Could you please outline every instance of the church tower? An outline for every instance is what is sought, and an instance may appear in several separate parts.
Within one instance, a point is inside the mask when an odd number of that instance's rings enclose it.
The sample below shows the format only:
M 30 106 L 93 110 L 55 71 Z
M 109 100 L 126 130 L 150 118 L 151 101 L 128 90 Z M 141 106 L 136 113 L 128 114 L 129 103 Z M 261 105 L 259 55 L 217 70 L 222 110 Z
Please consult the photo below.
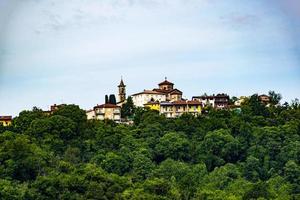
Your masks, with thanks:
M 118 84 L 119 92 L 119 102 L 124 102 L 126 99 L 126 85 L 124 83 L 122 77 L 119 86 Z

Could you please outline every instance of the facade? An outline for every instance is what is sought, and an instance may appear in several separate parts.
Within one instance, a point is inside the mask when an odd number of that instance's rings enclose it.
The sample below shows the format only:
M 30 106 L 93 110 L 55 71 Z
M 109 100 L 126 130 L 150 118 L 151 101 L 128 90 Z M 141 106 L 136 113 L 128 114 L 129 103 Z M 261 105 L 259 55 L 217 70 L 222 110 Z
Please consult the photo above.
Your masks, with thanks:
M 191 101 L 179 100 L 181 101 L 167 102 L 169 101 L 164 102 L 160 102 L 160 114 L 162 114 L 166 116 L 168 118 L 175 118 L 180 116 L 185 113 L 189 113 L 195 116 L 201 115 L 202 109 L 202 103 L 198 101 Z
M 268 95 L 262 94 L 263 95 L 259 95 L 258 97 L 261 102 L 266 105 L 270 103 L 270 97 Z
M 217 94 L 215 97 L 215 106 L 213 106 L 217 109 L 227 109 L 229 106 L 229 100 L 230 100 L 228 95 L 223 93 L 221 94 Z
M 215 100 L 214 95 L 210 96 L 204 95 L 200 96 L 193 96 L 192 99 L 194 101 L 198 101 L 202 103 L 205 107 L 209 106 L 214 108 L 215 106 Z
M 132 98 L 132 100 L 135 106 L 140 107 L 144 107 L 145 104 L 152 101 L 157 101 L 161 102 L 162 101 L 166 101 L 166 97 L 165 93 L 160 92 L 151 90 L 145 90 L 142 92 L 138 93 L 131 96 Z
M 194 101 L 198 101 L 201 102 L 205 107 L 210 106 L 216 109 L 227 109 L 229 106 L 229 96 L 226 94 L 222 93 L 222 94 L 213 95 L 209 96 L 208 95 L 196 96 L 192 97 L 193 102 Z
M 88 121 L 89 120 L 96 119 L 96 114 L 94 109 L 90 109 L 92 110 L 87 110 L 86 113 Z
M 113 104 L 108 104 L 108 103 L 106 104 L 98 105 L 93 108 L 95 116 L 94 119 L 103 120 L 108 119 L 112 120 L 116 122 L 120 122 L 121 120 L 121 107 Z M 89 113 L 89 114 L 92 118 L 93 116 L 93 114 L 91 110 Z
M 144 105 L 145 108 L 148 108 L 152 110 L 160 111 L 160 102 L 158 101 L 151 101 L 145 104 Z
M 12 122 L 12 116 L 0 116 L 0 124 L 3 126 L 10 126 Z
M 182 100 L 182 92 L 174 87 L 174 84 L 165 79 L 164 81 L 158 84 L 158 88 L 154 88 L 153 90 L 145 90 L 142 92 L 135 94 L 131 95 L 134 105 L 138 107 L 142 107 L 146 106 L 152 108 L 153 106 L 153 102 L 159 101 L 157 102 L 169 101 L 173 102 L 174 101 L 178 101 Z M 154 107 L 157 111 L 158 108 L 157 105 Z
M 247 97 L 243 96 L 241 96 L 238 100 L 234 102 L 234 105 L 238 107 L 240 107 L 245 101 Z

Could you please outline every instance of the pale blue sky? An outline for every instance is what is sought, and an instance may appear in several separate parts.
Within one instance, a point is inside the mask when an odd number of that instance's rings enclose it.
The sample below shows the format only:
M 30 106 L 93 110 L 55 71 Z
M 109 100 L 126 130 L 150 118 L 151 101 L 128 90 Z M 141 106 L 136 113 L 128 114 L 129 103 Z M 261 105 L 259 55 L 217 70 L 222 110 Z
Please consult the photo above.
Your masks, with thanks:
M 156 0 L 0 0 L 0 115 L 17 115 L 21 110 L 30 109 L 34 106 L 46 109 L 53 103 L 75 103 L 87 110 L 97 104 L 103 103 L 105 94 L 116 93 L 120 77 L 123 76 L 129 94 L 156 87 L 157 83 L 163 80 L 165 76 L 184 92 L 184 97 L 189 98 L 194 95 L 209 94 L 224 92 L 234 96 L 249 95 L 255 93 L 267 93 L 270 89 L 281 93 L 287 102 L 300 96 L 300 1 L 293 0 Z

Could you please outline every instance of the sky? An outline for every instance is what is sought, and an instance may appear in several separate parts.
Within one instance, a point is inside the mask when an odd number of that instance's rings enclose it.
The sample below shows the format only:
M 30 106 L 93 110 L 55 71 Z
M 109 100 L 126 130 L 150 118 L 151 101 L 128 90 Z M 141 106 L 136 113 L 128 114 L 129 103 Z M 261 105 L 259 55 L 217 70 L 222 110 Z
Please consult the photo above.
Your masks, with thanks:
M 18 115 L 19 111 L 31 109 L 34 105 L 45 110 L 55 103 L 74 103 L 85 109 L 89 109 L 98 104 L 104 103 L 104 94 L 117 94 L 117 86 L 123 76 L 128 95 L 156 87 L 165 77 L 183 92 L 183 96 L 189 99 L 195 95 L 225 93 L 236 96 L 267 93 L 270 89 L 283 94 L 283 101 L 290 101 L 295 98 L 300 98 L 300 1 L 296 0 L 131 0 L 0 0 L 0 115 Z

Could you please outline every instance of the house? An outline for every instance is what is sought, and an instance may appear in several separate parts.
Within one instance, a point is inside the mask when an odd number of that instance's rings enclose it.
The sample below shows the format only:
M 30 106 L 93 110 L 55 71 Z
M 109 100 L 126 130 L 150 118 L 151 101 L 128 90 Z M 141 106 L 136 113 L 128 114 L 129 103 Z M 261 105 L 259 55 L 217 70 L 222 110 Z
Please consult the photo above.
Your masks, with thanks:
M 51 105 L 50 108 L 50 112 L 52 113 L 60 108 L 64 106 L 66 106 L 66 104 L 58 104 L 60 105 L 55 104 L 53 105 Z
M 221 94 L 217 94 L 215 97 L 215 103 L 214 101 L 215 106 L 213 106 L 217 109 L 227 109 L 229 105 L 229 99 L 230 101 L 229 95 L 223 93 Z
M 229 96 L 227 94 L 221 93 L 223 94 L 212 95 L 208 96 L 208 95 L 197 96 L 193 96 L 192 99 L 193 101 L 197 101 L 201 102 L 205 107 L 211 106 L 210 107 L 217 109 L 224 109 L 228 108 L 229 104 Z
M 195 116 L 197 116 L 201 114 L 202 110 L 202 103 L 198 101 L 191 101 L 182 100 L 178 101 L 170 102 L 171 101 L 160 102 L 160 114 L 162 114 L 166 116 L 168 118 L 175 118 L 180 116 L 185 113 L 189 113 Z
M 158 101 L 149 101 L 148 103 L 144 104 L 145 109 L 146 108 L 150 108 L 148 109 L 152 110 L 160 111 L 160 102 Z
M 158 101 L 158 102 L 167 101 L 178 101 L 182 100 L 182 92 L 178 89 L 174 88 L 174 84 L 173 83 L 168 81 L 166 77 L 165 80 L 162 82 L 158 84 L 158 88 L 154 88 L 153 90 L 145 90 L 142 92 L 131 95 L 134 105 L 138 107 L 143 107 L 147 104 L 148 108 L 152 101 L 153 102 Z M 154 107 L 157 108 L 157 107 L 158 106 Z
M 245 101 L 247 97 L 243 96 L 241 96 L 238 100 L 234 102 L 234 105 L 238 107 L 240 107 Z
M 10 126 L 12 122 L 12 116 L 0 116 L 0 124 L 3 126 Z
M 96 113 L 94 109 L 91 109 L 86 111 L 87 119 L 89 120 L 96 119 Z
M 56 105 L 58 104 L 54 104 L 50 106 L 50 110 L 44 111 L 42 112 L 46 115 L 50 115 L 54 113 L 55 111 L 64 106 L 66 106 L 66 104 L 60 104 Z
M 166 95 L 166 101 L 178 101 L 182 99 L 182 94 L 183 94 L 179 89 L 175 88 L 173 83 L 168 81 L 166 77 L 165 79 L 166 80 L 158 84 L 159 88 L 156 88 L 152 90 L 155 91 L 163 93 Z
M 262 94 L 263 95 L 259 95 L 258 97 L 261 102 L 266 105 L 270 103 L 270 97 L 268 95 Z
M 131 95 L 132 99 L 133 102 L 135 106 L 140 107 L 144 107 L 145 104 L 151 101 L 157 101 L 161 102 L 162 101 L 166 101 L 166 94 L 161 92 L 150 90 L 144 90 L 143 92 L 137 93 L 133 95 Z
M 107 104 L 98 105 L 94 107 L 94 113 L 91 111 L 87 112 L 87 115 L 88 119 L 94 119 L 103 120 L 108 119 L 112 120 L 116 122 L 120 122 L 121 120 L 121 107 L 113 104 L 105 103 Z

